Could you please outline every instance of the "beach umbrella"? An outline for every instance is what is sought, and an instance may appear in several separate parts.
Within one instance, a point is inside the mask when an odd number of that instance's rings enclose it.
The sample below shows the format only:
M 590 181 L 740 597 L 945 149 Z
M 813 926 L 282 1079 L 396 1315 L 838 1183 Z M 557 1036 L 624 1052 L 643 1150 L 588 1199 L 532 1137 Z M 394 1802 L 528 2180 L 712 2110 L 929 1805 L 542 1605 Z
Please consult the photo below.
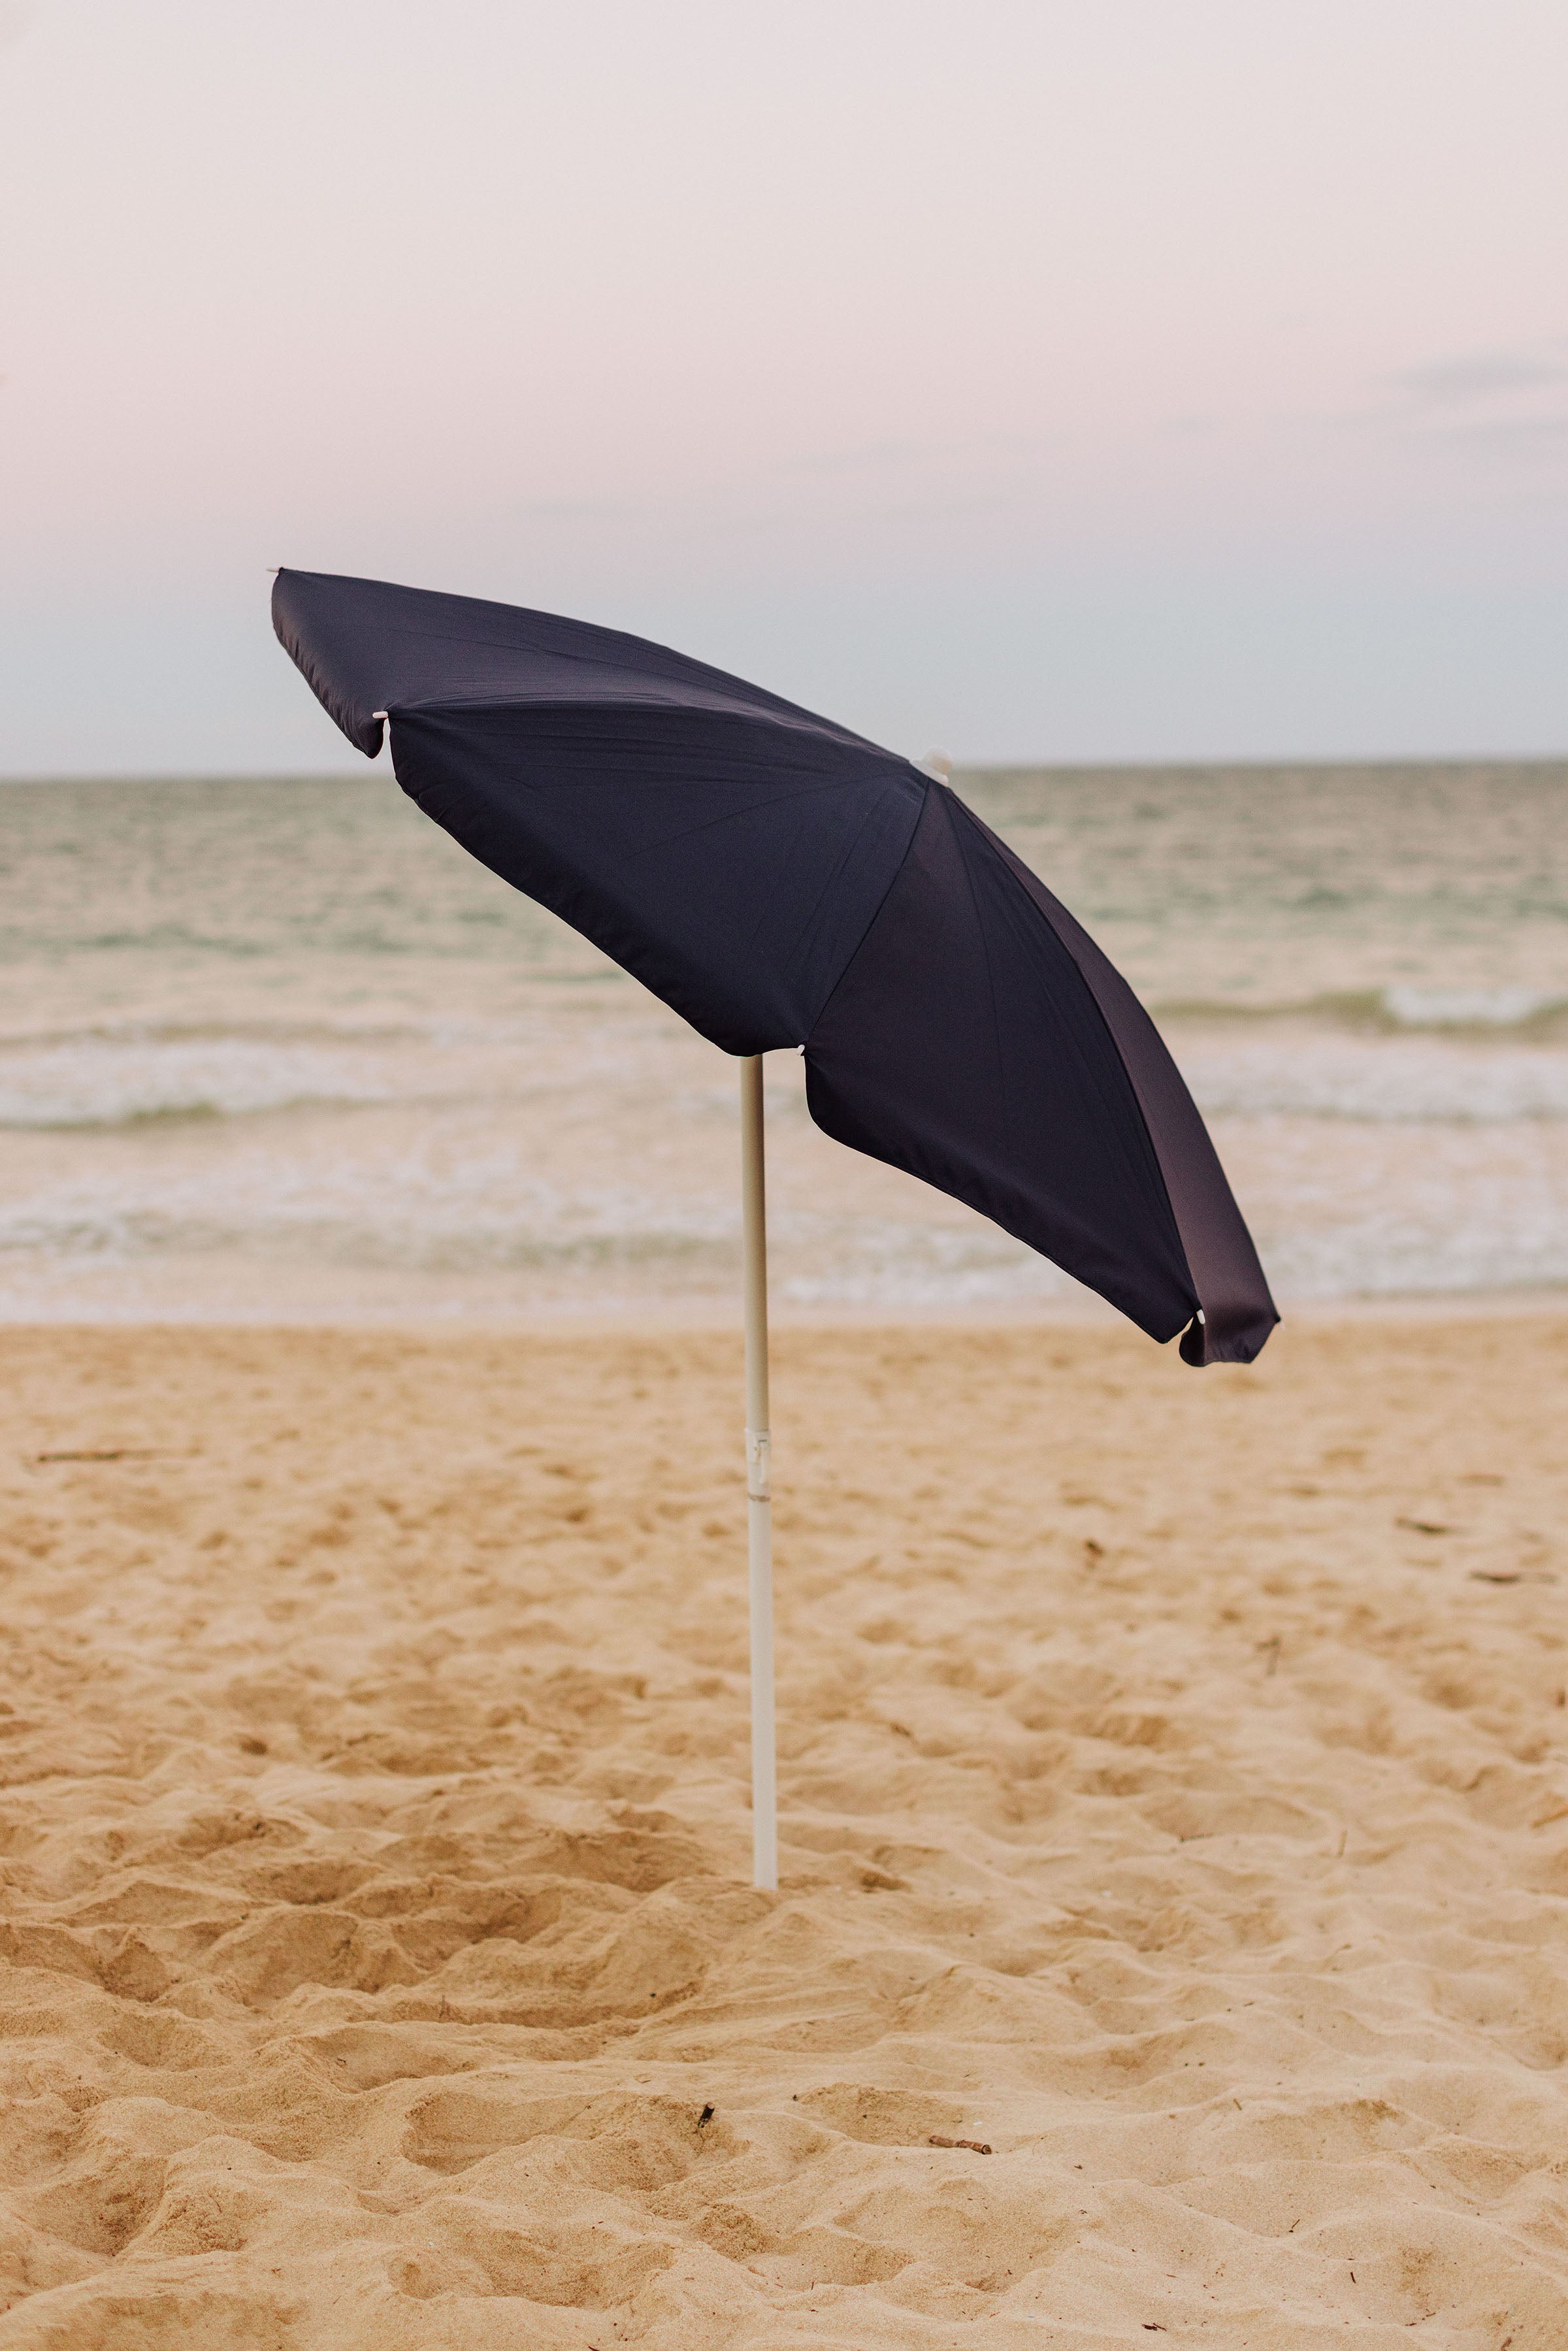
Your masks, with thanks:
M 1045 885 L 946 784 L 896 755 L 756 686 L 639 638 L 538 611 L 349 577 L 281 569 L 272 595 L 276 632 L 340 728 L 370 758 L 389 733 L 396 780 L 423 810 L 491 870 L 570 923 L 725 1052 L 740 1058 L 755 1875 L 758 1886 L 777 1885 L 762 1061 L 770 1049 L 802 1049 L 810 1115 L 831 1136 L 964 1201 L 1103 1297 L 1190 1364 L 1251 1361 L 1278 1319 L 1256 1253 L 1200 1117 L 1154 1025 L 1125 982 Z

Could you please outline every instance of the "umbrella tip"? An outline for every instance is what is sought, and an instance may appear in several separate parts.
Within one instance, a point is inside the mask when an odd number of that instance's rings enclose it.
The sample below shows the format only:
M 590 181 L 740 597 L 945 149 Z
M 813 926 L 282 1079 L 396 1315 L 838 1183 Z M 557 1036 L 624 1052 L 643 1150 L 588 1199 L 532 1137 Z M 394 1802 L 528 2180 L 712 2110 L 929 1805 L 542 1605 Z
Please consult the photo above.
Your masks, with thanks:
M 925 754 L 917 765 L 923 771 L 946 783 L 950 776 L 952 763 L 949 754 L 940 749 L 933 749 Z

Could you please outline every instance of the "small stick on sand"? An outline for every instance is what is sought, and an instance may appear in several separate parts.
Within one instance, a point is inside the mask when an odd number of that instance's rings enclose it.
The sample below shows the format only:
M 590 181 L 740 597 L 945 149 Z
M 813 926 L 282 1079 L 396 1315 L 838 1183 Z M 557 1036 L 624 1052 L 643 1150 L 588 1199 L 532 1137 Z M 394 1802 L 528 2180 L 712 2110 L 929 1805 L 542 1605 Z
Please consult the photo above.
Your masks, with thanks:
M 955 2138 L 934 2135 L 929 2137 L 928 2144 L 935 2147 L 968 2150 L 982 2155 L 990 2155 L 993 2150 L 989 2144 L 968 2138 Z
M 34 1457 L 37 1462 L 114 1462 L 126 1459 L 149 1459 L 160 1458 L 153 1450 L 141 1448 L 54 1450 L 42 1452 Z

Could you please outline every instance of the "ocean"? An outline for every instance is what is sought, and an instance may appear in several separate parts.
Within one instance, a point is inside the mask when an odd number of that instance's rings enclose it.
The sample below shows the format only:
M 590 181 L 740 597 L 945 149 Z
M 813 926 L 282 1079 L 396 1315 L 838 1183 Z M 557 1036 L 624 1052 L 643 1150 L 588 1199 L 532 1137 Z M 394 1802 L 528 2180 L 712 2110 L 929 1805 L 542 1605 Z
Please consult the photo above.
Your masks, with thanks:
M 9 1320 L 478 1321 L 733 1311 L 738 1267 L 737 1070 L 576 935 L 475 864 L 402 796 L 385 766 L 352 778 L 0 784 L 0 1313 Z M 1568 762 L 1450 765 L 960 770 L 954 783 L 1085 923 L 1154 1011 L 1205 1113 L 1281 1301 L 1528 1292 L 1568 1284 Z M 826 1140 L 807 1119 L 798 1056 L 768 1060 L 772 1296 L 783 1314 L 1050 1311 L 1083 1303 L 1072 1281 L 960 1207 Z

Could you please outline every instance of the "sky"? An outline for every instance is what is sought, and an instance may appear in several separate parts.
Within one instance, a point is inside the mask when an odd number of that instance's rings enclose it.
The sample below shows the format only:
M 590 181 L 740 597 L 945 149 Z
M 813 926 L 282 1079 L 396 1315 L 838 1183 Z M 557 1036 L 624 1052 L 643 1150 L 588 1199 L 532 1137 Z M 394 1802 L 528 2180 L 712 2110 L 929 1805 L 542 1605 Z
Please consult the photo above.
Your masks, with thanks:
M 524 0 L 0 0 L 0 775 L 313 771 L 356 764 L 270 636 L 269 566 L 358 572 L 570 612 L 674 643 L 915 755 L 1041 762 L 1568 753 L 1568 10 L 1560 0 L 589 0 L 574 8 Z

